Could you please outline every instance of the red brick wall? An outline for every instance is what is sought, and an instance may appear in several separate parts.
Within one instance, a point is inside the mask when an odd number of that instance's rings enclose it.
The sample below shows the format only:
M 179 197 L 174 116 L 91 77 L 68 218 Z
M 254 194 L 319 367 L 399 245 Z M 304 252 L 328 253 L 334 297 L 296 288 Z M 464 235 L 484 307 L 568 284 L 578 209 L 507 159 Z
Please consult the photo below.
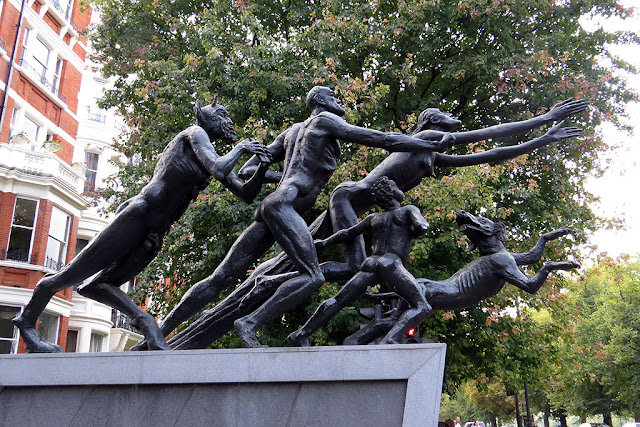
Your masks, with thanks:
M 32 9 L 37 13 L 39 14 L 41 8 L 41 4 L 39 3 L 40 2 L 34 1 L 32 5 Z
M 64 350 L 66 346 L 69 320 L 69 317 L 62 317 L 61 315 L 60 320 L 60 327 L 58 335 L 58 340 L 57 344 L 61 346 Z
M 84 62 L 86 58 L 86 52 L 84 48 L 82 48 L 80 44 L 76 43 L 73 47 L 72 49 Z
M 91 18 L 91 8 L 87 4 L 81 5 L 81 1 L 76 1 L 74 4 L 71 19 L 80 29 L 84 30 L 89 26 Z M 86 46 L 87 40 L 86 35 L 83 33 L 78 37 Z
M 6 1 L 5 0 L 2 12 L 2 16 L 0 20 L 0 36 L 7 44 L 5 49 L 10 54 L 12 51 L 14 43 L 16 29 L 16 25 L 19 17 L 19 10 L 14 7 L 10 2 Z M 6 79 L 5 75 L 4 79 Z
M 6 251 L 8 245 L 11 225 L 16 196 L 17 194 L 0 192 L 0 251 Z
M 45 23 L 49 25 L 49 26 L 55 33 L 59 35 L 60 33 L 61 27 L 57 20 L 48 12 L 44 15 L 43 19 Z M 36 3 L 38 2 L 33 2 Z
M 76 69 L 66 60 L 63 66 L 59 90 L 61 94 L 67 97 L 67 105 L 72 112 L 77 113 L 78 109 L 78 94 L 80 90 L 82 77 L 81 71 Z
M 74 148 L 72 144 L 68 142 L 58 135 L 59 142 L 62 148 L 62 150 L 55 152 L 56 155 L 68 164 L 72 163 L 73 152 Z

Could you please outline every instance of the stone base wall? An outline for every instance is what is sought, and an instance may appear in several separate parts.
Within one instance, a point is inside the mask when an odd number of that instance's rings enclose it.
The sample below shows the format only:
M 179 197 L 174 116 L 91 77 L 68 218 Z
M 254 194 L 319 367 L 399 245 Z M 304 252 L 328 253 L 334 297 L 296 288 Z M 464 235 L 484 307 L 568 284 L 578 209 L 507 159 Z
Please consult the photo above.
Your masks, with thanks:
M 257 426 L 437 426 L 445 353 L 445 344 L 416 344 L 412 345 L 333 347 L 206 350 L 128 353 L 109 353 L 0 356 L 0 426 L 26 425 L 87 426 L 176 425 Z

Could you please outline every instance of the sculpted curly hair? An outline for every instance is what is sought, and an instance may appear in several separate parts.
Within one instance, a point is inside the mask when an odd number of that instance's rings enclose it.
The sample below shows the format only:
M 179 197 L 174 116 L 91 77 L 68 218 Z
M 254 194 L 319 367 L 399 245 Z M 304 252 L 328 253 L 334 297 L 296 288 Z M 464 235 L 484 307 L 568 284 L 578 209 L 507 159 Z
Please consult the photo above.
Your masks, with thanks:
M 371 188 L 370 194 L 374 203 L 384 209 L 384 208 L 388 207 L 391 201 L 394 200 L 394 192 L 397 187 L 394 181 L 393 181 L 386 176 L 381 176 L 383 177 L 378 178 Z

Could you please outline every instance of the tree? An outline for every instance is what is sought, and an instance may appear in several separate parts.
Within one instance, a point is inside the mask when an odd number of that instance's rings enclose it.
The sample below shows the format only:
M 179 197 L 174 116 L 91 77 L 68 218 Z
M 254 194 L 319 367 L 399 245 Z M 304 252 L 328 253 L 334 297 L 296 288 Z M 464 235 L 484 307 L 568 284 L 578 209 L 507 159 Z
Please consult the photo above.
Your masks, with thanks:
M 303 96 L 315 83 L 333 86 L 348 106 L 347 121 L 384 130 L 409 131 L 422 107 L 437 107 L 460 116 L 467 130 L 527 118 L 546 110 L 556 102 L 573 96 L 587 98 L 594 105 L 588 114 L 572 119 L 586 130 L 584 139 L 546 147 L 533 154 L 499 165 L 468 168 L 459 171 L 441 170 L 409 194 L 406 200 L 420 208 L 432 225 L 430 236 L 416 243 L 408 268 L 418 277 L 443 279 L 474 257 L 464 249 L 453 223 L 453 213 L 460 208 L 475 212 L 486 209 L 486 215 L 506 221 L 513 241 L 509 249 L 530 248 L 539 233 L 561 225 L 576 228 L 579 243 L 603 222 L 588 207 L 593 198 L 583 187 L 584 178 L 601 170 L 599 160 L 605 147 L 594 129 L 603 119 L 615 119 L 636 96 L 613 71 L 631 67 L 609 54 L 606 43 L 639 41 L 631 34 L 584 31 L 578 19 L 589 12 L 624 17 L 630 14 L 614 0 L 582 0 L 578 2 L 480 0 L 360 1 L 233 1 L 139 0 L 134 2 L 93 0 L 104 20 L 93 32 L 93 39 L 104 74 L 116 78 L 115 88 L 106 95 L 104 106 L 116 106 L 124 113 L 133 131 L 118 144 L 124 154 L 135 160 L 123 168 L 106 195 L 119 202 L 136 193 L 149 177 L 158 155 L 172 136 L 192 122 L 191 106 L 195 97 L 209 101 L 216 93 L 229 108 L 242 136 L 253 136 L 268 143 L 283 129 L 307 116 Z M 250 221 L 253 207 L 236 202 L 214 182 L 165 238 L 164 251 L 141 277 L 140 293 L 153 294 L 151 310 L 162 317 L 194 281 L 211 273 L 238 234 Z M 498 339 L 499 333 L 512 327 L 512 320 L 499 314 L 522 297 L 529 306 L 541 306 L 558 293 L 563 284 L 556 281 L 532 299 L 514 290 L 456 315 L 438 314 L 421 329 L 449 344 L 446 385 L 452 388 L 479 372 L 492 375 L 505 360 L 495 357 L 478 357 L 492 347 L 517 348 L 510 334 L 504 346 Z M 340 181 L 361 178 L 385 156 L 382 151 L 358 148 L 345 144 L 342 164 L 307 220 L 311 220 L 325 208 L 331 191 Z M 317 343 L 340 342 L 359 322 L 357 310 L 348 310 L 317 335 Z M 301 307 L 285 317 L 284 323 L 263 328 L 263 340 L 283 344 L 285 335 L 314 307 Z M 457 147 L 456 152 L 484 150 L 495 145 L 492 140 L 469 147 Z M 556 243 L 547 253 L 564 257 L 568 250 Z M 612 58 L 612 67 L 600 66 L 598 57 Z M 156 285 L 161 277 L 171 278 L 171 287 Z M 514 366 L 524 362 L 516 356 Z
M 560 376 L 566 386 L 554 397 L 556 401 L 562 400 L 568 403 L 567 409 L 582 416 L 602 414 L 605 422 L 611 425 L 611 414 L 625 412 L 633 414 L 636 419 L 640 418 L 640 399 L 637 392 L 640 375 L 640 354 L 637 350 L 637 344 L 640 339 L 640 315 L 637 308 L 640 301 L 640 264 L 638 260 L 601 258 L 598 264 L 587 271 L 582 279 L 571 286 L 570 307 L 573 314 L 572 327 L 575 332 L 567 357 L 570 362 Z

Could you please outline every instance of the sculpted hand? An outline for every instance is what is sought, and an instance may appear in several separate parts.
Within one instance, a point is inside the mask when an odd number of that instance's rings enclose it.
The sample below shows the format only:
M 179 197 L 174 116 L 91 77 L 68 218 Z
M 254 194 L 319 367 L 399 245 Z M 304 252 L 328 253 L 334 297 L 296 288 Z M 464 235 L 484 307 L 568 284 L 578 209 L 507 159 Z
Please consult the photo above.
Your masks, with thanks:
M 551 110 L 544 115 L 547 119 L 555 121 L 560 120 L 583 111 L 588 107 L 588 102 L 585 100 L 577 100 L 569 99 L 555 105 Z
M 554 141 L 558 141 L 564 139 L 580 136 L 582 133 L 582 129 L 575 127 L 569 127 L 563 128 L 559 127 L 565 122 L 562 121 L 550 128 L 545 135 L 551 137 Z
M 443 151 L 447 149 L 450 146 L 455 144 L 456 140 L 456 138 L 454 134 L 450 133 L 446 133 L 438 143 L 439 147 L 439 151 Z
M 257 156 L 260 162 L 267 163 L 271 162 L 271 155 L 267 148 L 263 145 L 257 141 L 252 139 L 253 140 L 244 140 L 238 144 L 247 152 Z

